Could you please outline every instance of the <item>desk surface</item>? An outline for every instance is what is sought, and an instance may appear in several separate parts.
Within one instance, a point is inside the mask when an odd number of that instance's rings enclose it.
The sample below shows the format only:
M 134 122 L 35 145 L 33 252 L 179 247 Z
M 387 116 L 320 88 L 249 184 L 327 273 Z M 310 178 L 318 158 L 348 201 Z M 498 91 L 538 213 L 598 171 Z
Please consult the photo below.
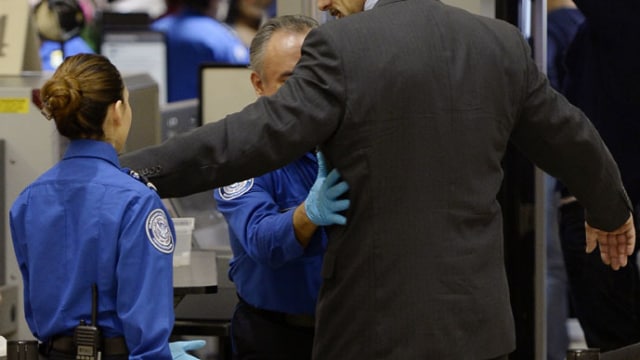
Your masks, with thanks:
M 183 296 L 189 294 L 199 294 L 216 293 L 218 286 L 218 280 L 216 258 L 216 251 L 198 250 L 191 252 L 190 259 L 190 263 L 187 265 L 174 266 L 173 270 L 174 296 Z

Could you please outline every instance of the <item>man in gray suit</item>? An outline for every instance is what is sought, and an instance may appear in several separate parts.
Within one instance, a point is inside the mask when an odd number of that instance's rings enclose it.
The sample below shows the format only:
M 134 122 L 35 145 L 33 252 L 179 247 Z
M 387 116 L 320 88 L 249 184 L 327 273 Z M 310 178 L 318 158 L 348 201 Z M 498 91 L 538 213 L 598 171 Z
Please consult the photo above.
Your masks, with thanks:
M 338 17 L 361 12 L 323 25 L 307 36 L 296 70 L 275 95 L 261 98 L 240 112 L 158 145 L 123 156 L 122 163 L 142 172 L 156 184 L 162 196 L 181 196 L 255 176 L 282 166 L 319 144 L 328 159 L 350 185 L 348 225 L 329 227 L 329 243 L 322 270 L 323 284 L 318 302 L 314 359 L 330 359 L 505 359 L 515 346 L 515 334 L 504 265 L 501 210 L 496 197 L 504 175 L 500 164 L 508 142 L 512 142 L 537 165 L 569 186 L 587 209 L 587 251 L 599 245 L 603 261 L 615 269 L 625 266 L 635 240 L 631 209 L 615 162 L 586 116 L 552 89 L 531 58 L 529 46 L 516 28 L 504 22 L 477 16 L 434 0 L 380 0 L 372 9 L 363 12 L 365 0 L 318 1 L 320 7 Z

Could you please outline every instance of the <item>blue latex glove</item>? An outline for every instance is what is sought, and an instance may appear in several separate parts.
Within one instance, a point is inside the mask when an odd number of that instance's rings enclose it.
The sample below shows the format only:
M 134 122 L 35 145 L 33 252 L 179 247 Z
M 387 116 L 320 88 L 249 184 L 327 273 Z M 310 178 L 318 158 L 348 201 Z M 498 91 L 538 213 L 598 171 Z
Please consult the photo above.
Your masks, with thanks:
M 172 359 L 174 360 L 178 359 L 183 360 L 197 360 L 199 359 L 187 353 L 187 351 L 199 349 L 205 346 L 206 342 L 205 340 L 192 340 L 190 341 L 184 341 L 170 342 L 169 345 L 171 351 Z
M 324 226 L 336 224 L 342 225 L 346 224 L 346 218 L 338 212 L 348 209 L 350 203 L 348 199 L 338 199 L 350 189 L 347 183 L 341 179 L 340 175 L 336 169 L 331 170 L 328 174 L 324 157 L 322 153 L 318 152 L 317 156 L 319 169 L 317 177 L 305 201 L 305 210 L 308 217 L 313 223 L 319 226 Z

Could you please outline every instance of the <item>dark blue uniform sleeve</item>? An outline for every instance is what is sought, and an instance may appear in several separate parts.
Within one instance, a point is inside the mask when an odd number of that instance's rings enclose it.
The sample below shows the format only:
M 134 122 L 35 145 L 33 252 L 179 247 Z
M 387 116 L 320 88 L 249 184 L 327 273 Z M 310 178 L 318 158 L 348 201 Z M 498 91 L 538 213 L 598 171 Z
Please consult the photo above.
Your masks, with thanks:
M 302 256 L 304 250 L 295 237 L 293 226 L 293 214 L 294 208 L 282 212 L 269 191 L 268 176 L 264 176 L 259 178 L 248 180 L 252 182 L 251 187 L 247 192 L 237 196 L 231 196 L 225 195 L 223 188 L 215 189 L 214 194 L 218 208 L 223 214 L 227 220 L 230 232 L 236 237 L 247 254 L 256 262 L 275 268 L 280 266 L 295 258 Z
M 172 261 L 175 233 L 172 223 L 159 197 L 149 189 L 148 195 L 140 198 L 138 202 L 133 203 L 123 223 L 119 240 L 119 250 L 117 270 L 118 286 L 118 302 L 117 307 L 118 315 L 122 322 L 124 334 L 130 353 L 129 359 L 171 359 L 168 340 L 174 324 Z
M 598 82 L 591 91 L 603 92 L 613 97 L 618 106 L 635 107 L 640 99 L 640 70 L 640 63 L 637 59 L 640 55 L 640 33 L 637 20 L 640 15 L 640 1 L 634 0 L 604 1 L 598 0 L 575 0 L 576 5 L 585 16 L 586 22 L 580 30 L 579 37 L 573 45 L 575 56 L 569 60 L 574 62 L 571 66 L 578 68 L 584 66 L 580 63 L 589 60 L 595 65 L 595 70 L 584 68 L 580 71 L 590 72 L 576 75 L 588 77 L 599 76 Z M 584 59 L 585 55 L 599 58 L 598 59 Z M 587 110 L 590 118 L 596 116 Z M 593 86 L 583 84 L 582 86 Z M 605 115 L 611 117 L 610 113 Z

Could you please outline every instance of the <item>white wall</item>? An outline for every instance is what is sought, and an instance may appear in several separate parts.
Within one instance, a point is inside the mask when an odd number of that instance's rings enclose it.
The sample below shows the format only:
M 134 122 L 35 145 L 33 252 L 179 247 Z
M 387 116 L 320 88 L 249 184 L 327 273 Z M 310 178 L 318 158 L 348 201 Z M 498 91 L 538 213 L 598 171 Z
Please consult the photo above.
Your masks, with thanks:
M 443 3 L 454 6 L 459 7 L 471 12 L 489 17 L 495 17 L 495 0 L 442 0 Z

